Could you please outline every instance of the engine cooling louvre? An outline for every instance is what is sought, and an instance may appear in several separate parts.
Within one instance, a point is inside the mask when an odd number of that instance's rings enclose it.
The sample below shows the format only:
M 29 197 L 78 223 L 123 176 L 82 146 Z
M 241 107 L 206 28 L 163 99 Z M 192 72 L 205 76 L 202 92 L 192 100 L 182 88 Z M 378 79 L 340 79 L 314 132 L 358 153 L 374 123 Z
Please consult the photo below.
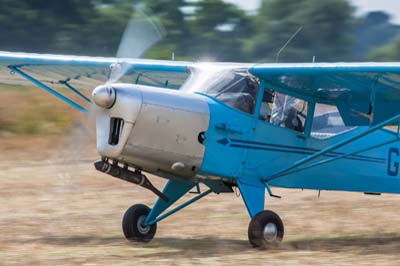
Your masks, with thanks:
M 120 137 L 124 124 L 124 120 L 120 118 L 111 118 L 110 121 L 110 131 L 108 143 L 111 145 L 118 145 Z

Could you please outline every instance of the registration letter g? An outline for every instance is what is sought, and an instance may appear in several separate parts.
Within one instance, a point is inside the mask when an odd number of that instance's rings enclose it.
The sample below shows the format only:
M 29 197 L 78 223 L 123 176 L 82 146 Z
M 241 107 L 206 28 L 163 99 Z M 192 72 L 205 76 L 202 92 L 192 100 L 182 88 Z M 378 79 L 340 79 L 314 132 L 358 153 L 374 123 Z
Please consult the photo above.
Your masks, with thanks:
M 399 162 L 394 162 L 393 164 L 393 159 L 394 159 L 399 156 L 399 151 L 397 148 L 393 148 L 393 147 L 389 149 L 388 158 L 388 169 L 387 167 L 388 175 L 391 176 L 397 176 L 399 171 Z

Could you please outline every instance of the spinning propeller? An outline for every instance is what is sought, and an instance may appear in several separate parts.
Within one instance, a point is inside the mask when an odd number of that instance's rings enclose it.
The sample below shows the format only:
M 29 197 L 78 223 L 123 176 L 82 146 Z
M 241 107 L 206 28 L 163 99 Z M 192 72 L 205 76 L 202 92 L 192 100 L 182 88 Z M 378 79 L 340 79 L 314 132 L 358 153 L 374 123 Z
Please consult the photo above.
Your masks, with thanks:
M 139 58 L 143 56 L 147 50 L 162 39 L 166 34 L 166 32 L 159 21 L 154 17 L 145 12 L 141 6 L 135 6 L 135 10 L 123 34 L 116 56 L 118 58 L 124 59 L 129 58 Z M 122 62 L 111 65 L 108 79 L 106 83 L 108 85 L 116 82 L 126 74 L 129 69 L 129 64 L 127 64 L 122 61 Z
M 134 12 L 123 34 L 117 53 L 116 57 L 122 59 L 121 62 L 115 63 L 110 66 L 108 78 L 104 87 L 100 87 L 93 91 L 92 97 L 96 105 L 100 107 L 107 108 L 111 107 L 115 100 L 115 90 L 110 85 L 119 81 L 130 69 L 131 65 L 126 63 L 123 59 L 134 58 L 139 58 L 143 56 L 147 50 L 162 39 L 166 34 L 166 32 L 159 20 L 145 12 L 143 8 L 138 5 L 134 7 Z
M 88 109 L 88 115 L 84 116 L 83 120 L 78 130 L 79 132 L 74 133 L 72 138 L 75 145 L 71 145 L 75 147 L 78 146 L 82 147 L 88 143 L 93 143 L 92 141 L 95 137 L 95 122 L 96 112 L 99 110 L 98 107 L 108 108 L 114 103 L 116 95 L 115 94 L 115 90 L 110 85 L 119 81 L 130 69 L 131 65 L 124 62 L 124 59 L 135 58 L 140 58 L 155 44 L 161 40 L 166 34 L 165 30 L 158 19 L 144 11 L 143 7 L 136 5 L 134 8 L 134 12 L 122 36 L 120 44 L 117 52 L 116 57 L 121 59 L 120 62 L 111 65 L 108 77 L 105 86 L 101 86 L 95 89 L 92 94 L 92 99 L 95 104 L 91 104 Z M 72 153 L 85 151 L 74 151 Z

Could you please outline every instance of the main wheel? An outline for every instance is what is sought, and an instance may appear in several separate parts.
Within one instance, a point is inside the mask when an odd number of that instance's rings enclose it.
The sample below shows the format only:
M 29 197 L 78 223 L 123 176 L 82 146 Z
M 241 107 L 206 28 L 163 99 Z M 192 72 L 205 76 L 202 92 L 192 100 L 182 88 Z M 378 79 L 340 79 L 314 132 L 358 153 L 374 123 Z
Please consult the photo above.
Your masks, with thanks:
M 258 247 L 264 249 L 273 247 L 278 245 L 282 241 L 284 234 L 284 228 L 283 223 L 279 216 L 275 213 L 267 210 L 259 213 L 253 217 L 249 225 L 248 232 L 248 236 L 250 244 L 254 247 Z
M 130 207 L 125 213 L 122 220 L 122 226 L 123 232 L 125 236 L 129 241 L 140 242 L 148 242 L 152 240 L 156 232 L 157 224 L 145 226 L 143 224 L 151 209 L 146 206 L 141 204 L 137 204 Z

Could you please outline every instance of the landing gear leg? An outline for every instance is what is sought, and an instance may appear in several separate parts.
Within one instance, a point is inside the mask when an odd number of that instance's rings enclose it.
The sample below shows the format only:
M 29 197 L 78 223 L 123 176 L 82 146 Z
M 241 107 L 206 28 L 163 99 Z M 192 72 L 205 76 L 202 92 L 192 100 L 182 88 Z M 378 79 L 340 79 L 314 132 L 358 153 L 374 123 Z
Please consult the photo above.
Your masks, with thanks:
M 264 249 L 274 247 L 282 241 L 284 234 L 284 229 L 283 222 L 277 214 L 271 211 L 264 211 L 265 193 L 265 186 L 262 184 L 250 184 L 242 182 L 237 183 L 251 219 L 248 229 L 248 235 L 249 241 L 252 246 Z

